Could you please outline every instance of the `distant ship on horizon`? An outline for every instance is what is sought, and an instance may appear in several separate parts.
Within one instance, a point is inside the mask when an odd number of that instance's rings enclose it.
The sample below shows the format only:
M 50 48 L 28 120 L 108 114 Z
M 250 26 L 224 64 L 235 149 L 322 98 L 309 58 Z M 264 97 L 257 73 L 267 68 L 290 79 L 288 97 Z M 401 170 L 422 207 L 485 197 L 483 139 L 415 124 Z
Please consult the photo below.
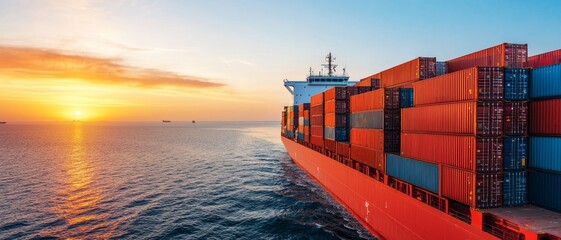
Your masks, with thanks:
M 0 124 L 6 124 L 8 123 L 4 121 L 0 121 Z
M 170 120 L 164 120 L 161 122 L 166 123 L 170 123 L 172 121 Z

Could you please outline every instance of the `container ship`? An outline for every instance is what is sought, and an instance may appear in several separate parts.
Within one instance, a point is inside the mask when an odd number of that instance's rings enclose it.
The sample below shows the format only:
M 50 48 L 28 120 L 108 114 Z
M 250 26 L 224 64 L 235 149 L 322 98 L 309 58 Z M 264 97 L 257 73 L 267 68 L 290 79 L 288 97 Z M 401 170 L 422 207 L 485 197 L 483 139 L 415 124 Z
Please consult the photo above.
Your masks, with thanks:
M 284 81 L 284 85 L 293 96 L 293 104 L 282 109 L 281 139 L 293 161 L 326 190 L 374 235 L 381 239 L 561 239 L 561 49 L 529 57 L 527 44 L 505 43 L 445 61 L 438 61 L 433 57 L 419 57 L 366 77 L 357 82 L 350 81 L 343 68 L 342 74 L 336 74 L 335 58 L 329 53 L 321 71 L 316 73 L 311 69 L 306 81 Z

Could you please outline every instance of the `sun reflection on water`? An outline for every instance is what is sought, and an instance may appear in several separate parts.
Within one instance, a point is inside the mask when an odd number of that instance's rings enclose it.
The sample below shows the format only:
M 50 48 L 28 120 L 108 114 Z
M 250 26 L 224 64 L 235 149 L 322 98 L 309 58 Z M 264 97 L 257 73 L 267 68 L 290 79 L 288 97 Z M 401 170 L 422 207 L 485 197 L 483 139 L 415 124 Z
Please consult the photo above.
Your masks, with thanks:
M 43 234 L 71 239 L 86 237 L 98 239 L 105 239 L 110 237 L 115 227 L 103 219 L 107 219 L 110 215 L 106 213 L 100 213 L 99 204 L 103 198 L 102 191 L 95 186 L 94 178 L 95 176 L 95 168 L 87 158 L 82 125 L 78 123 L 73 125 L 73 130 L 68 148 L 68 154 L 63 164 L 66 178 L 61 181 L 63 183 L 58 191 L 58 197 L 54 201 L 54 205 L 53 210 L 66 224 Z

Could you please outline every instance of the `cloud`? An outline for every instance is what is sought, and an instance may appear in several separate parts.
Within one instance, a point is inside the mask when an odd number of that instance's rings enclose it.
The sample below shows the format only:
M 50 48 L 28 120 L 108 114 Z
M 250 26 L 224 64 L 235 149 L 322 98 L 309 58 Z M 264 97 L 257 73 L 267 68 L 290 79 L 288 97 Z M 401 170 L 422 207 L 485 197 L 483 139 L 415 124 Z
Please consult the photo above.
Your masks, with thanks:
M 113 58 L 104 58 L 81 55 L 76 55 L 68 54 L 53 50 L 34 48 L 4 46 L 0 46 L 0 76 L 4 76 L 22 79 L 78 79 L 92 83 L 129 85 L 141 87 L 159 87 L 166 86 L 197 89 L 204 88 L 219 88 L 226 85 L 220 83 L 212 82 L 200 77 L 188 76 L 161 70 L 128 66 L 122 63 L 122 60 Z

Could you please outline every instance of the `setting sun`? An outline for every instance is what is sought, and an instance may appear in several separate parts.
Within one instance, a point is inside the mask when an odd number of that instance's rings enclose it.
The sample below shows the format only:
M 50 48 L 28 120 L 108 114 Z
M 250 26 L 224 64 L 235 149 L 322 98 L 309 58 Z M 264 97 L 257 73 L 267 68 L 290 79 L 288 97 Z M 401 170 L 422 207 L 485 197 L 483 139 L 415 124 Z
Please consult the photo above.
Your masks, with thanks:
M 81 115 L 81 111 L 76 111 L 75 114 L 76 116 L 80 116 Z

